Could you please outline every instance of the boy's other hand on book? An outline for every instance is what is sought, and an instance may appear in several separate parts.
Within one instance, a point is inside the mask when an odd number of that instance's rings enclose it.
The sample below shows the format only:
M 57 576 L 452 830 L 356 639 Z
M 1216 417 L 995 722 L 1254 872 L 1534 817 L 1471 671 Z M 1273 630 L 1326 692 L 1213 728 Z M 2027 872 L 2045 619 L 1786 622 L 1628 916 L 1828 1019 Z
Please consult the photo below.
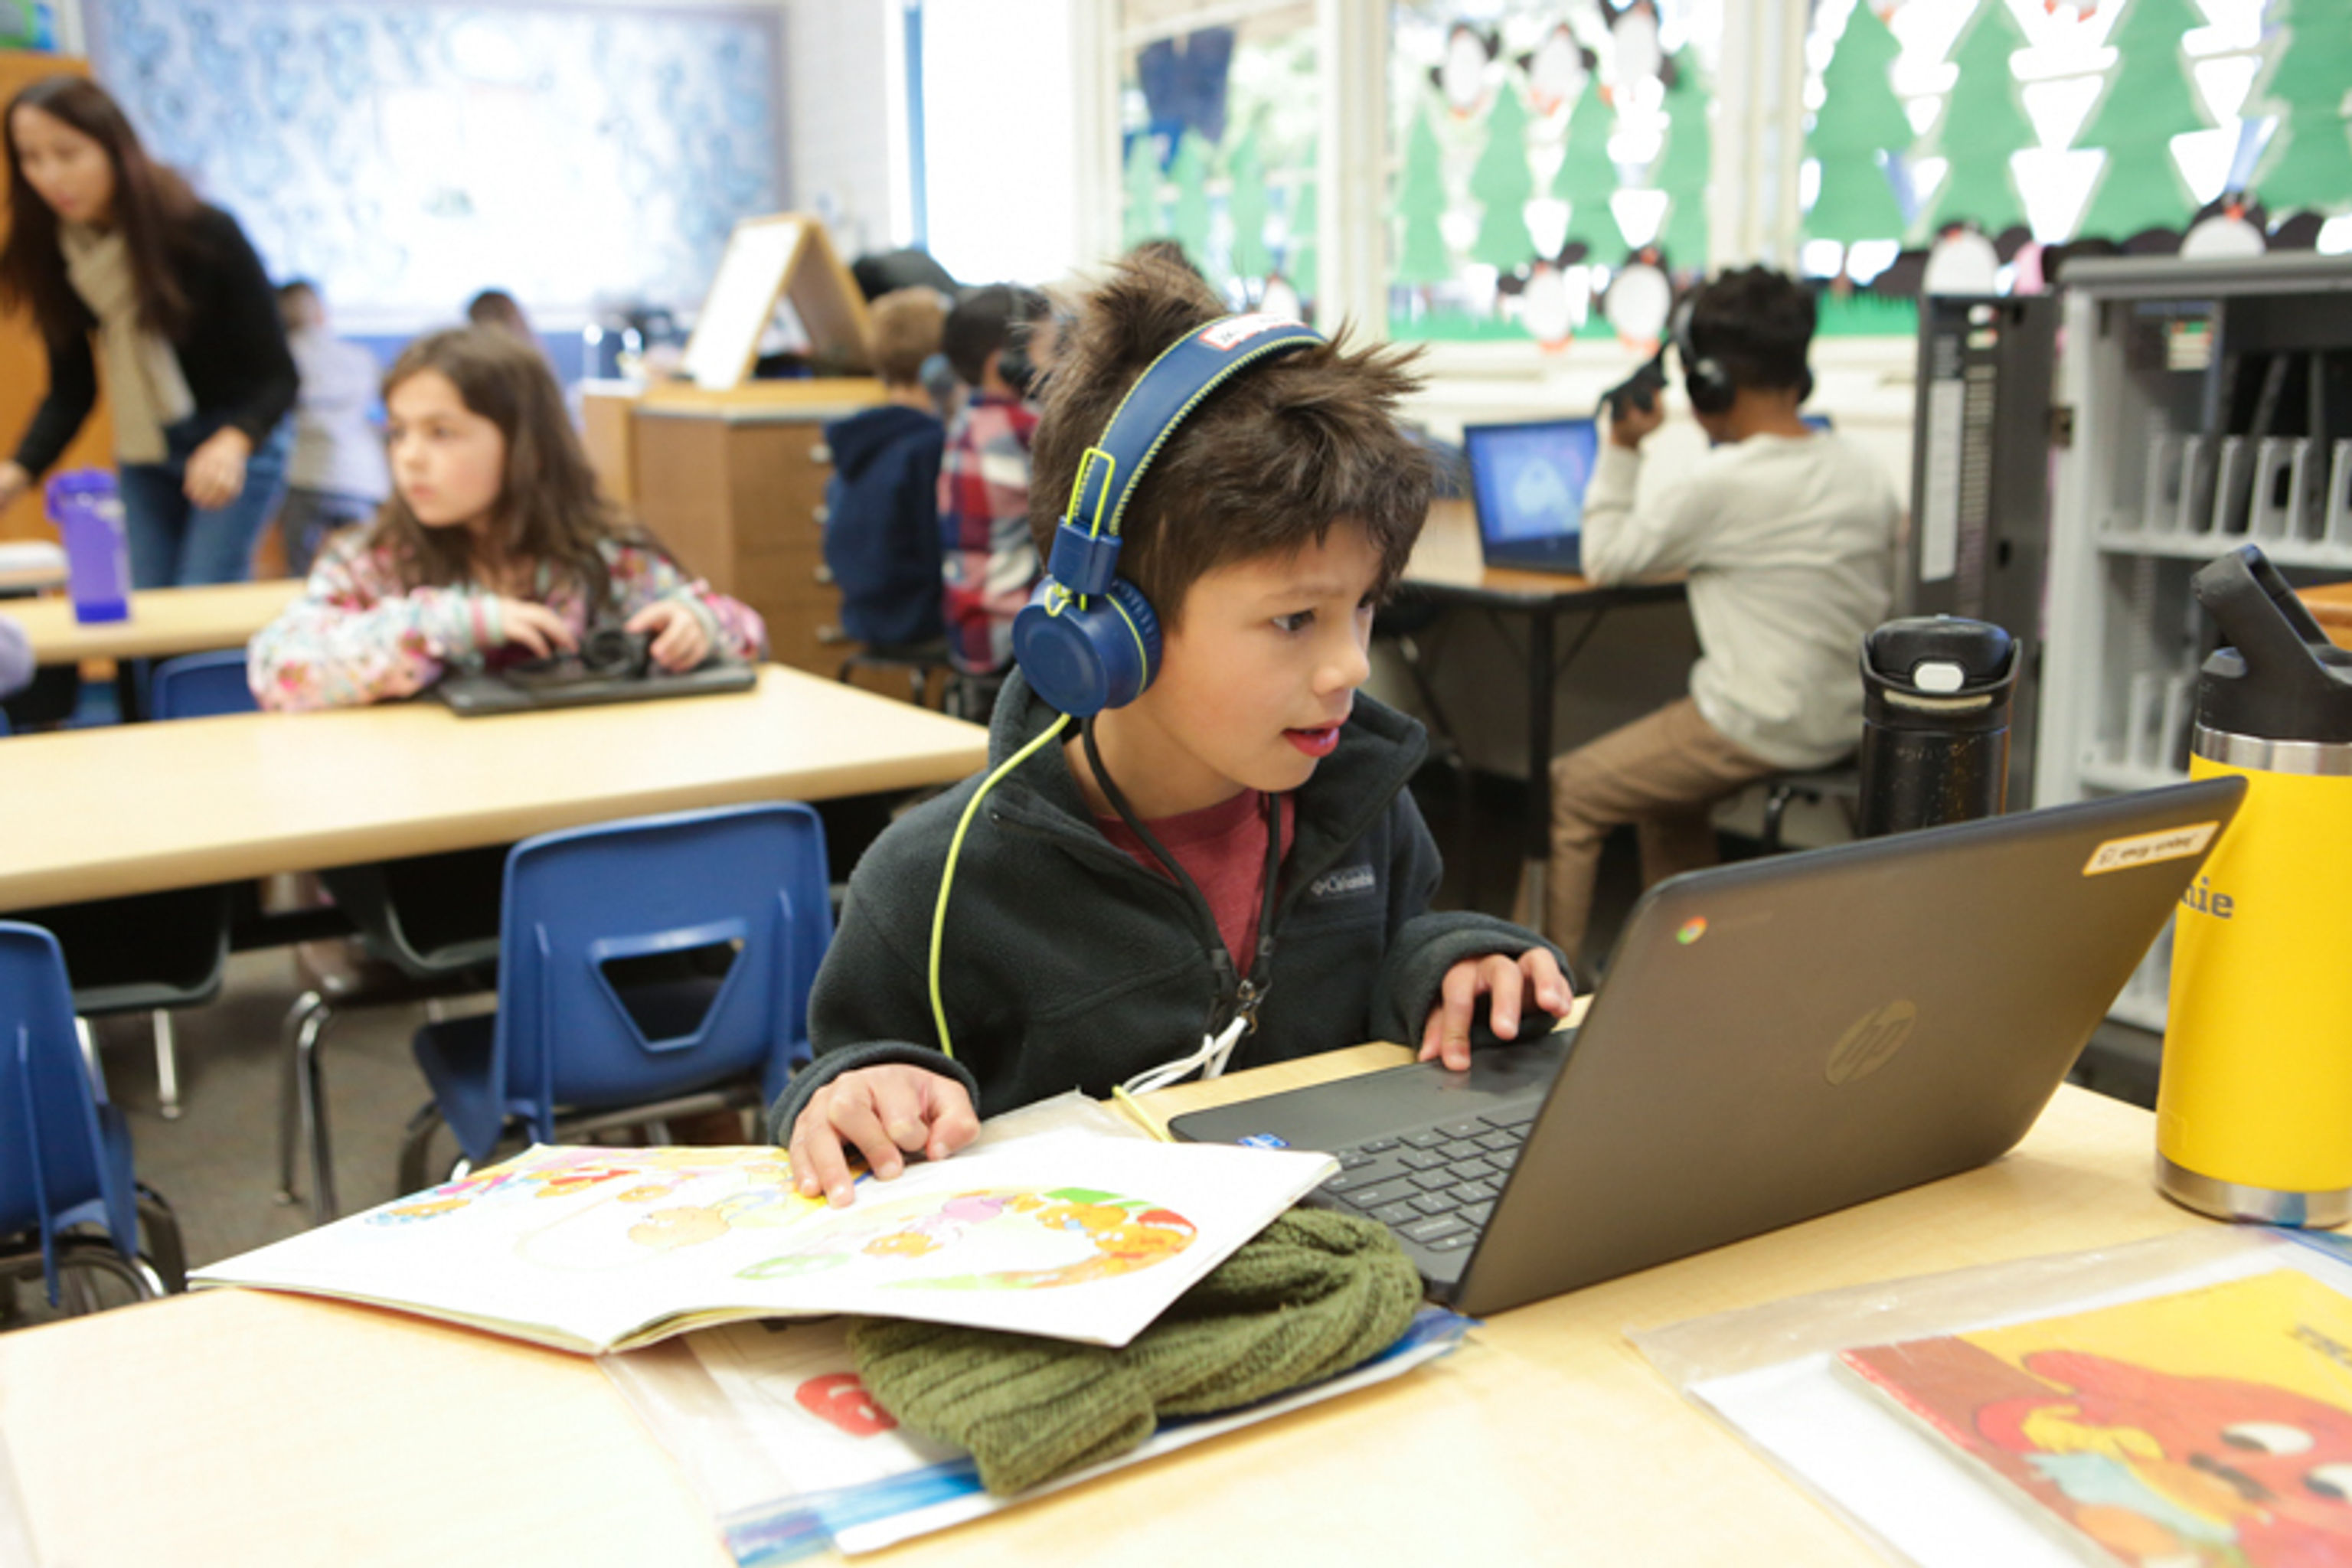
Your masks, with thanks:
M 846 1206 L 854 1201 L 854 1177 L 848 1163 L 853 1149 L 879 1180 L 895 1179 L 911 1155 L 940 1160 L 972 1142 L 980 1125 L 966 1090 L 958 1080 L 908 1064 L 892 1064 L 844 1073 L 814 1093 L 794 1124 L 788 1152 L 797 1187 L 805 1197 L 823 1195 L 834 1206 Z

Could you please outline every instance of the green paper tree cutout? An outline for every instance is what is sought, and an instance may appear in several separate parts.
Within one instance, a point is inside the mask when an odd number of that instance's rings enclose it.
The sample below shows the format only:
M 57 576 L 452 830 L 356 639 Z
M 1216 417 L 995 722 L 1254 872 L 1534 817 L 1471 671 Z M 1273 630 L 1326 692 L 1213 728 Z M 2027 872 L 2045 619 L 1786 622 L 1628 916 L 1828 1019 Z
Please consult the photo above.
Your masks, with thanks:
M 1708 115 L 1709 95 L 1701 89 L 1694 64 L 1685 57 L 1677 76 L 1678 86 L 1667 95 L 1665 104 L 1670 119 L 1665 147 L 1653 175 L 1654 185 L 1671 198 L 1667 218 L 1658 237 L 1670 261 L 1680 269 L 1706 269 L 1708 258 L 1706 196 L 1712 163 L 1712 132 Z
M 1517 88 L 1507 80 L 1497 90 L 1486 121 L 1486 142 L 1468 179 L 1469 193 L 1482 205 L 1479 226 L 1469 251 L 1473 259 L 1507 272 L 1527 263 L 1535 254 L 1535 245 L 1525 220 L 1525 205 L 1533 195 L 1533 179 L 1525 145 L 1527 116 Z
M 1402 222 L 1402 242 L 1393 277 L 1397 283 L 1418 285 L 1439 283 L 1453 276 L 1453 266 L 1442 231 L 1441 221 L 1446 206 L 1439 146 L 1428 118 L 1426 103 L 1412 122 L 1395 207 Z
M 1309 173 L 1293 188 L 1284 272 L 1303 302 L 1311 302 L 1317 294 L 1317 261 L 1319 216 L 1316 171 L 1319 169 L 1317 148 L 1311 142 L 1305 153 L 1302 166 Z
M 1273 269 L 1273 259 L 1264 239 L 1268 209 L 1265 173 L 1258 150 L 1256 132 L 1255 127 L 1234 145 L 1226 161 L 1228 185 L 1227 210 L 1233 235 L 1229 258 L 1234 274 L 1254 292 Z
M 2274 219 L 2303 209 L 2334 213 L 2352 205 L 2352 145 L 2343 110 L 2346 90 L 2352 86 L 2352 0 L 2299 0 L 2290 19 L 2292 30 L 2266 90 L 2282 121 L 2274 132 L 2271 166 L 2258 184 L 2258 192 Z
M 1167 231 L 1162 216 L 1160 198 L 1161 174 L 1152 134 L 1138 134 L 1131 142 L 1125 173 L 1125 203 L 1122 229 L 1124 248 L 1131 249 L 1148 240 L 1164 236 Z
M 1973 219 L 1990 236 L 2024 221 L 2022 205 L 2014 184 L 2010 157 L 2016 152 L 2036 144 L 2036 134 L 2020 102 L 2011 59 L 2026 41 L 2005 0 L 1984 0 L 1979 15 L 1950 57 L 1958 72 L 1937 129 L 1937 148 L 1948 160 L 1948 170 L 1933 203 L 1931 226 L 1937 228 L 1956 220 Z
M 1175 188 L 1170 231 L 1197 265 L 1207 257 L 1211 225 L 1211 212 L 1206 190 L 1208 153 L 1201 136 L 1189 129 L 1182 132 L 1169 173 Z
M 1848 243 L 1857 240 L 1900 238 L 1907 226 L 1881 162 L 1897 160 L 1915 139 L 1910 121 L 1892 86 L 1891 72 L 1901 47 L 1867 0 L 1856 0 L 1822 78 L 1823 102 L 1806 138 L 1805 154 L 1819 163 L 1819 188 L 1804 227 L 1811 237 Z
M 2172 136 L 2206 127 L 2181 52 L 2182 34 L 2206 22 L 2191 0 L 2124 0 L 2125 9 L 2109 40 L 2120 58 L 2100 101 L 2076 140 L 2080 145 L 2105 150 L 2107 156 L 2092 199 L 2077 227 L 2078 234 L 2122 240 L 2150 226 L 2184 227 L 2195 208 L 2179 176 L 2169 144 Z
M 1595 257 L 1612 256 L 1622 243 L 1609 202 L 1619 186 L 1619 174 L 1607 150 L 1615 117 L 1602 95 L 1597 77 L 1588 76 L 1565 126 L 1565 151 L 1549 189 L 1550 195 L 1570 205 L 1570 219 L 1565 238 L 1584 243 Z

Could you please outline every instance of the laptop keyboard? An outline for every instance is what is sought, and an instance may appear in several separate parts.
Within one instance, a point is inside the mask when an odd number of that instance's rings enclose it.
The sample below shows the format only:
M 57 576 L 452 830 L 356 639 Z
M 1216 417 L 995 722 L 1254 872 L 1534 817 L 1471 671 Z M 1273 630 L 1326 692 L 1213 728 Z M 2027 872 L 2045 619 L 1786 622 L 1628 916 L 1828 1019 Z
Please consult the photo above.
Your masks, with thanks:
M 1331 1151 L 1342 1168 L 1318 1190 L 1321 1201 L 1379 1221 L 1420 1249 L 1439 1254 L 1465 1250 L 1475 1243 L 1541 1106 L 1540 1097 L 1489 1113 L 1456 1120 L 1401 1135 L 1377 1137 Z

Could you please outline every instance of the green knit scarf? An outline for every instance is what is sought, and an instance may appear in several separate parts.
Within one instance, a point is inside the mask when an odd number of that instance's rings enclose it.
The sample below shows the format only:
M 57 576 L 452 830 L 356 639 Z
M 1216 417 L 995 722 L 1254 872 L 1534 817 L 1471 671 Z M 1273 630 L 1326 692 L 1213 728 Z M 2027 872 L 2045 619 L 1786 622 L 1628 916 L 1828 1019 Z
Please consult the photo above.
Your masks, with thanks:
M 1416 1311 L 1422 1286 L 1414 1268 L 1385 1227 L 1325 1210 L 1297 1209 L 1281 1216 L 1194 1286 L 1131 1343 L 1118 1351 L 1021 1334 L 891 1319 L 853 1320 L 848 1337 L 859 1378 L 874 1399 L 908 1428 L 972 1452 L 983 1483 L 992 1494 L 1012 1494 L 1126 1452 L 1151 1436 L 1158 1415 L 1195 1415 L 1239 1407 L 1344 1371 L 1396 1342 Z

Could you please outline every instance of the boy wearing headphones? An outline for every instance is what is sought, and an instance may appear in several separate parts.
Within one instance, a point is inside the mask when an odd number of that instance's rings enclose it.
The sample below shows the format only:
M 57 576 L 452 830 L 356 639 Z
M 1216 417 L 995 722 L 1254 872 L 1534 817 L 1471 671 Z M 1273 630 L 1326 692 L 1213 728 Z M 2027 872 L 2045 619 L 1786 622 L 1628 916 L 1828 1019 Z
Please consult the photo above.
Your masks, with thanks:
M 1757 267 L 1725 274 L 1698 290 L 1676 338 L 1694 412 L 1716 448 L 1683 479 L 1643 507 L 1635 504 L 1643 441 L 1664 422 L 1658 401 L 1618 401 L 1584 500 L 1581 570 L 1599 584 L 1683 572 L 1702 655 L 1692 668 L 1688 696 L 1551 762 L 1552 814 L 1544 931 L 1572 957 L 1580 951 L 1602 839 L 1618 824 L 1638 826 L 1644 883 L 1715 861 L 1711 805 L 1761 775 L 1830 766 L 1855 750 L 1861 728 L 1860 642 L 1890 611 L 1898 506 L 1891 481 L 1874 458 L 1802 421 L 1798 410 L 1812 382 L 1805 361 L 1816 318 L 1812 295 L 1784 274 Z
M 1486 996 L 1498 1037 L 1570 1000 L 1559 956 L 1528 931 L 1482 914 L 1427 912 L 1441 870 L 1435 847 L 1405 786 L 1426 750 L 1420 726 L 1361 695 L 1372 608 L 1404 568 L 1430 499 L 1430 469 L 1393 416 L 1413 381 L 1392 351 L 1355 351 L 1271 317 L 1231 317 L 1198 276 L 1149 258 L 1125 261 L 1089 300 L 1056 364 L 1035 438 L 1033 534 L 1053 569 L 1015 630 L 1019 657 L 991 723 L 991 770 L 907 815 L 862 859 L 810 1004 L 815 1056 L 770 1111 L 803 1192 L 849 1203 L 853 1157 L 887 1180 L 911 1157 L 941 1158 L 972 1140 L 978 1119 L 1076 1088 L 1097 1096 L 1381 1038 L 1420 1041 L 1422 1057 L 1465 1068 L 1474 1004 Z

